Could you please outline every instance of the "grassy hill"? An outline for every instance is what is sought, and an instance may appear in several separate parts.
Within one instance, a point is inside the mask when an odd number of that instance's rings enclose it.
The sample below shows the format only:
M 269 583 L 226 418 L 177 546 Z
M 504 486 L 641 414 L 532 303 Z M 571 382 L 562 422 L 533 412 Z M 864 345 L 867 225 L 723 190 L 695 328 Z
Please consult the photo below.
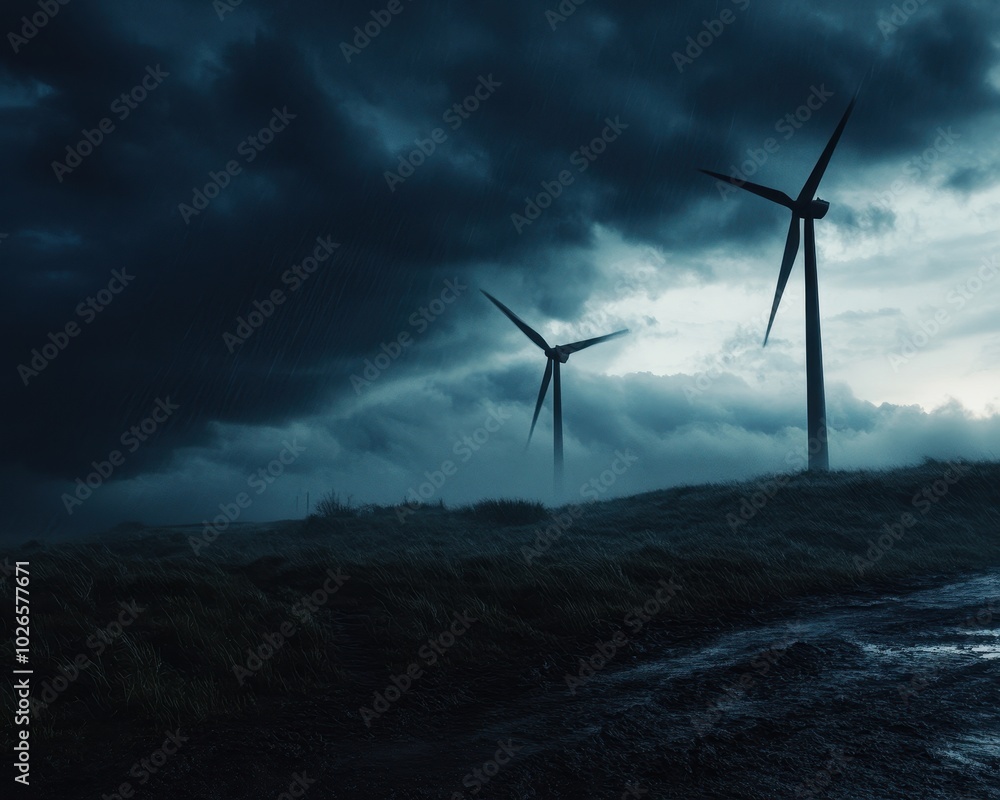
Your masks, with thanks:
M 627 636 L 632 654 L 654 650 L 664 637 L 697 636 L 795 597 L 874 590 L 1000 565 L 1000 464 L 927 462 L 918 467 L 888 471 L 782 476 L 745 483 L 678 488 L 556 510 L 521 501 L 485 501 L 467 509 L 329 508 L 329 516 L 263 526 L 235 525 L 209 541 L 198 528 L 121 527 L 99 539 L 70 544 L 29 543 L 15 554 L 32 565 L 33 736 L 44 745 L 47 772 L 54 774 L 73 761 L 66 753 L 110 748 L 101 731 L 115 734 L 111 748 L 127 748 L 132 734 L 257 715 L 321 695 L 342 711 L 335 724 L 353 736 L 377 737 L 445 707 L 580 675 L 579 660 L 618 632 Z M 12 577 L 0 579 L 5 598 L 13 596 Z M 15 705 L 9 682 L 4 683 L 4 702 Z

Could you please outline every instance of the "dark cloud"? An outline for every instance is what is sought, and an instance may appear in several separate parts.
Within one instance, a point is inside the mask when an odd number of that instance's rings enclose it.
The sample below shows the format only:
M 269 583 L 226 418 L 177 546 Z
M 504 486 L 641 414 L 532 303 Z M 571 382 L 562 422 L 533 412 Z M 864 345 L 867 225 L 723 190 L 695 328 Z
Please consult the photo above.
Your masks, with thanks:
M 372 19 L 368 2 L 242 5 L 219 21 L 210 3 L 192 0 L 124 9 L 109 3 L 69 4 L 20 50 L 0 46 L 0 134 L 7 186 L 0 211 L 5 288 L 0 331 L 9 352 L 2 451 L 20 519 L 48 520 L 52 486 L 71 482 L 167 395 L 182 407 L 128 462 L 127 476 L 164 474 L 224 440 L 224 430 L 284 429 L 309 419 L 372 470 L 365 453 L 396 465 L 419 461 L 428 443 L 405 432 L 425 425 L 428 411 L 405 403 L 400 386 L 422 378 L 443 398 L 435 412 L 462 416 L 480 398 L 529 404 L 539 376 L 494 362 L 507 323 L 475 291 L 488 285 L 527 318 L 574 321 L 594 297 L 615 298 L 620 276 L 606 270 L 599 231 L 669 254 L 642 297 L 693 281 L 720 280 L 717 252 L 771 253 L 786 224 L 783 211 L 750 196 L 726 198 L 695 167 L 728 171 L 774 135 L 782 148 L 760 167 L 759 180 L 796 193 L 855 88 L 864 93 L 823 191 L 845 187 L 859 169 L 908 158 L 940 124 L 967 131 L 998 109 L 995 41 L 1000 13 L 992 2 L 923 7 L 889 35 L 879 28 L 880 11 L 859 1 L 813 12 L 793 3 L 695 2 L 669 8 L 584 5 L 553 30 L 538 3 L 517 2 L 481 7 L 449 0 L 409 4 L 348 63 L 340 46 Z M 580 447 L 599 441 L 601 428 L 665 438 L 688 426 L 730 426 L 773 436 L 797 401 L 742 415 L 735 406 L 755 390 L 737 378 L 709 418 L 676 410 L 656 394 L 680 389 L 652 376 L 614 383 L 616 415 L 579 401 Z M 401 332 L 420 338 L 375 385 L 387 398 L 356 418 L 351 377 Z M 16 369 L 71 321 L 82 331 L 26 387 Z M 288 299 L 232 354 L 222 338 L 278 288 Z M 108 116 L 115 129 L 60 182 L 51 167 Z M 469 285 L 467 293 L 420 334 L 411 320 L 455 277 Z M 574 178 L 532 224 L 517 231 L 511 220 L 564 169 Z M 341 246 L 294 293 L 282 277 L 313 252 L 318 237 L 329 237 Z M 186 223 L 181 208 L 233 159 L 242 167 L 210 205 Z M 437 128 L 448 137 L 392 192 L 384 177 Z M 825 224 L 849 230 L 864 215 L 877 233 L 894 227 L 893 211 L 843 206 Z M 833 96 L 786 140 L 775 127 L 817 88 Z M 76 308 L 107 287 L 115 269 L 136 276 L 90 323 Z M 120 119 L 112 103 L 157 68 L 170 74 Z M 681 72 L 675 56 L 725 11 L 734 17 Z M 270 123 L 277 109 L 291 116 L 251 163 L 241 145 Z M 484 83 L 498 84 L 465 119 L 446 114 Z M 592 162 L 571 155 L 610 128 L 615 137 Z M 952 174 L 950 188 L 966 191 L 993 181 L 986 173 Z M 221 453 L 220 465 L 243 469 L 253 458 Z M 19 30 L 22 6 L 7 13 L 6 30 Z M 486 362 L 495 377 L 465 369 Z M 461 384 L 448 380 L 450 369 L 467 373 Z

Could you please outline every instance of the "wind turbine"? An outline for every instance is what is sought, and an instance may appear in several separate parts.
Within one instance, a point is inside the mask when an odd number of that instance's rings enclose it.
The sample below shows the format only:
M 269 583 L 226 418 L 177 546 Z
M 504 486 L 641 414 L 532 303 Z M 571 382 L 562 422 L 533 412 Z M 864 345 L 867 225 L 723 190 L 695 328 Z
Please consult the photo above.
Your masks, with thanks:
M 748 191 L 790 209 L 792 215 L 771 312 L 764 341 L 765 347 L 786 284 L 799 248 L 800 238 L 800 220 L 804 223 L 805 243 L 806 360 L 809 449 L 808 470 L 813 471 L 827 471 L 829 467 L 825 398 L 818 289 L 817 264 L 814 221 L 825 217 L 831 204 L 814 196 L 858 99 L 855 95 L 797 198 L 793 199 L 783 192 L 706 170 L 699 170 L 705 174 Z
M 553 385 L 554 444 L 554 489 L 557 499 L 562 496 L 563 480 L 563 440 L 560 365 L 566 363 L 570 355 L 591 346 L 629 333 L 628 328 L 610 334 L 573 343 L 551 347 L 540 334 L 529 326 L 501 302 L 485 291 L 481 290 L 486 297 L 492 302 L 535 344 L 544 351 L 547 361 L 536 404 L 526 447 L 530 442 L 551 378 Z

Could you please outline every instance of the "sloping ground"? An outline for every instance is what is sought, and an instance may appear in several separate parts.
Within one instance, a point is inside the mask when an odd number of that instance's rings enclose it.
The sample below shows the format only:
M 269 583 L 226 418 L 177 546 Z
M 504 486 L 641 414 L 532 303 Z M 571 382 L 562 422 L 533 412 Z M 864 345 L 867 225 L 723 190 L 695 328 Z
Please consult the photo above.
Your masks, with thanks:
M 512 509 L 440 511 L 428 508 L 406 516 L 389 509 L 332 520 L 227 530 L 209 545 L 193 530 L 121 532 L 101 543 L 31 547 L 35 694 L 80 652 L 91 662 L 33 718 L 35 780 L 52 797 L 110 795 L 122 785 L 144 797 L 276 797 L 298 778 L 310 797 L 409 797 L 474 796 L 476 760 L 487 776 L 502 741 L 518 748 L 480 796 L 515 797 L 622 796 L 628 781 L 643 781 L 661 796 L 784 797 L 811 774 L 838 768 L 826 797 L 892 797 L 933 778 L 949 798 L 996 766 L 995 728 L 968 725 L 974 701 L 987 717 L 996 706 L 996 661 L 984 658 L 930 675 L 919 695 L 927 710 L 886 725 L 900 694 L 892 682 L 907 663 L 877 658 L 849 615 L 823 640 L 802 632 L 777 655 L 775 645 L 746 650 L 716 641 L 723 631 L 754 631 L 761 616 L 806 614 L 815 623 L 817 597 L 880 596 L 918 578 L 1000 566 L 1000 467 L 930 463 L 915 469 L 796 478 L 760 485 L 690 487 L 559 511 L 535 524 L 504 524 Z M 759 675 L 738 701 L 761 713 L 724 713 L 707 705 L 727 676 Z M 909 652 L 923 622 L 915 617 L 883 646 Z M 186 740 L 175 754 L 155 756 L 169 729 Z M 895 779 L 878 794 L 858 794 L 878 773 Z M 941 601 L 948 614 L 969 612 L 969 597 Z M 679 651 L 702 655 L 671 670 L 661 666 Z M 119 630 L 120 602 L 140 610 Z M 827 745 L 837 745 L 853 767 L 839 767 Z M 947 732 L 958 761 L 937 742 Z M 851 737 L 864 745 L 862 754 L 840 742 Z M 698 795 L 698 784 L 727 793 Z

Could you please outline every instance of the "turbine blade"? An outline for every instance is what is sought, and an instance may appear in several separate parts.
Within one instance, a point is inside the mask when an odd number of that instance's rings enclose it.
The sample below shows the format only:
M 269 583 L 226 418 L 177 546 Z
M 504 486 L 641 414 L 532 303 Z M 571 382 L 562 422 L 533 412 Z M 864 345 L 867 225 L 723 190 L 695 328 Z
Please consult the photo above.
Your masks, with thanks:
M 766 332 L 763 346 L 766 346 L 770 331 L 782 296 L 799 247 L 800 239 L 800 218 L 793 214 L 791 223 L 786 241 L 785 249 L 769 321 Z
M 607 335 L 580 341 L 575 343 L 557 346 L 559 349 L 568 354 L 574 353 L 596 344 L 630 333 L 629 329 L 624 329 Z
M 745 190 L 788 208 L 793 208 L 794 202 L 786 193 L 747 181 L 741 181 L 735 178 L 707 170 L 701 169 L 699 171 L 722 182 Z
M 524 332 L 527 337 L 543 350 L 550 349 L 544 338 L 524 322 L 513 312 L 498 300 L 488 293 L 483 290 L 480 291 L 490 300 L 519 328 Z
M 815 196 L 820 183 L 857 101 L 857 95 L 855 95 L 849 104 L 837 127 L 799 195 L 798 202 L 812 200 Z
M 536 405 L 527 443 L 526 448 L 530 445 L 531 438 L 547 391 L 552 374 L 553 368 L 553 359 L 547 358 L 547 362 L 536 404 Z

